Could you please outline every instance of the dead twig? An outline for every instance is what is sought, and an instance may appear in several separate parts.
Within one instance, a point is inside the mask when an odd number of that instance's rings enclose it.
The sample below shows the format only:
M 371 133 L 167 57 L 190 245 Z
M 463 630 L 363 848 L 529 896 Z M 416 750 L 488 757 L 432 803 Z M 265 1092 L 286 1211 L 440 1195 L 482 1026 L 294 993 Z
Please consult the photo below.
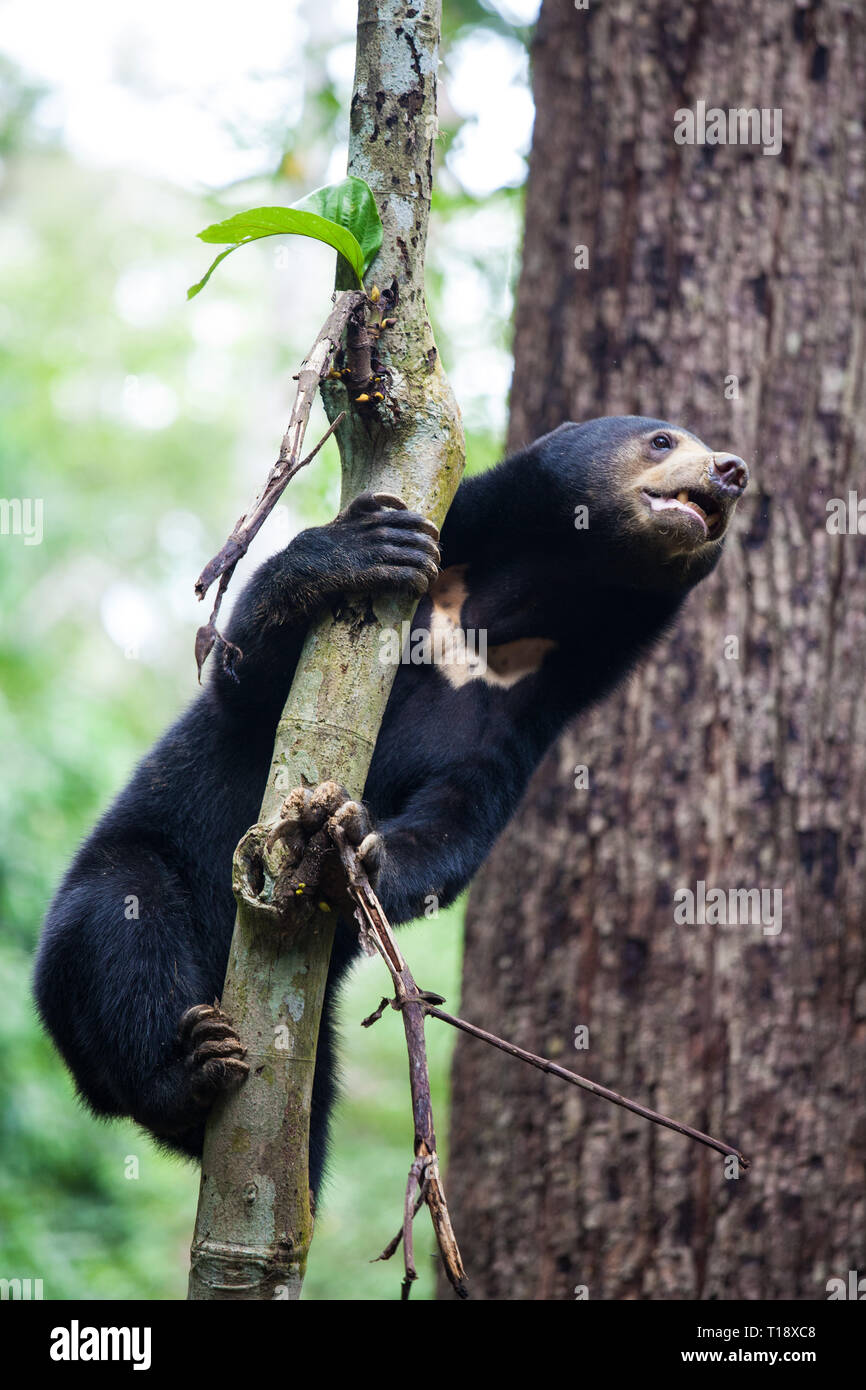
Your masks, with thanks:
M 410 1086 L 415 1134 L 413 1163 L 410 1168 L 404 1202 L 402 1233 L 404 1249 L 404 1278 L 401 1296 L 407 1299 L 412 1282 L 417 1276 L 414 1266 L 411 1233 L 414 1194 L 417 1187 L 429 1210 L 446 1274 L 459 1298 L 467 1298 L 465 1272 L 450 1218 L 438 1166 L 424 1033 L 424 1023 L 427 1001 L 419 990 L 401 953 L 381 905 L 340 825 L 332 817 L 326 825 L 340 856 L 361 931 L 383 957 L 391 975 L 396 995 L 393 1005 L 402 1015 L 409 1057 Z M 390 1248 L 379 1258 L 386 1258 L 394 1251 Z M 391 1243 L 395 1251 L 400 1241 Z
M 428 1204 L 448 1278 L 460 1296 L 466 1298 L 465 1276 L 438 1172 L 423 1029 L 424 1016 L 432 1016 L 533 1066 L 647 1119 L 737 1160 L 745 1172 L 751 1163 L 741 1151 L 711 1136 L 653 1110 L 442 1010 L 443 997 L 417 988 L 380 903 L 341 827 L 332 819 L 326 827 L 339 852 L 362 936 L 383 958 L 394 981 L 395 999 L 383 998 L 375 1012 L 362 1021 L 366 1028 L 377 1022 L 388 1005 L 402 1013 L 409 1054 L 416 1156 L 410 1170 L 405 1197 L 402 1227 L 377 1259 L 389 1259 L 403 1240 L 405 1274 L 401 1296 L 406 1299 L 411 1282 L 416 1278 L 411 1237 L 411 1223 L 423 1203 Z M 413 1203 L 416 1184 L 420 1191 Z
M 570 1071 L 542 1057 L 527 1051 L 425 1001 L 425 1009 L 428 1015 L 439 1019 L 549 1074 L 557 1076 L 568 1082 L 657 1124 L 661 1125 L 714 1149 L 722 1155 L 736 1158 L 744 1171 L 750 1167 L 750 1160 L 738 1150 L 711 1136 L 650 1109 L 586 1078 Z
M 404 1230 L 402 1226 L 378 1257 L 375 1257 L 371 1262 L 387 1261 L 393 1256 L 403 1238 Z M 423 1183 L 414 1204 L 413 1217 L 417 1215 L 426 1200 L 425 1188 Z M 385 1001 L 387 1005 L 390 1001 Z
M 196 633 L 195 652 L 200 680 L 203 664 L 217 640 L 222 644 L 224 665 L 231 675 L 242 653 L 218 633 L 216 622 L 223 596 L 237 565 L 279 499 L 289 481 L 312 460 L 322 445 L 343 419 L 343 414 L 334 420 L 313 450 L 301 459 L 301 450 L 313 403 L 321 380 L 330 371 L 333 358 L 341 346 L 344 332 L 350 323 L 362 324 L 368 298 L 362 291 L 346 291 L 341 294 L 305 359 L 297 376 L 297 391 L 289 423 L 281 444 L 278 457 L 250 510 L 241 516 L 221 549 L 204 568 L 195 584 L 196 597 L 202 600 L 216 579 L 220 581 L 210 620 Z

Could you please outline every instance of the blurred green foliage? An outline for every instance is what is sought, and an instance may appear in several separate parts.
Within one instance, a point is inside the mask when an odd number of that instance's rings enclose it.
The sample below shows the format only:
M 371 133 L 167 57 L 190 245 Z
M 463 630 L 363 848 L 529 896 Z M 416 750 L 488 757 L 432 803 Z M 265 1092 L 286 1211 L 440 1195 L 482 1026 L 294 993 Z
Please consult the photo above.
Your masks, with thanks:
M 282 275 L 271 251 L 251 247 L 191 306 L 184 292 L 203 269 L 196 229 L 254 200 L 288 203 L 325 180 L 325 160 L 347 119 L 341 94 L 324 73 L 325 44 L 310 39 L 306 133 L 277 131 L 282 154 L 275 179 L 210 195 L 188 193 L 135 175 L 83 166 L 33 123 L 41 93 L 5 60 L 0 69 L 0 497 L 39 499 L 45 511 L 41 545 L 14 534 L 0 536 L 0 740 L 0 992 L 0 1276 L 43 1279 L 45 1298 L 183 1298 L 197 1191 L 197 1169 L 163 1154 L 130 1123 L 101 1125 L 80 1106 L 65 1070 L 37 1024 L 30 994 L 32 954 L 45 908 L 74 849 L 153 739 L 195 692 L 193 635 L 201 616 L 192 582 L 261 483 L 288 417 L 293 372 L 327 311 L 334 257 L 325 247 L 305 247 Z M 397 1297 L 400 1263 L 370 1264 L 398 1227 L 413 1134 L 400 1018 L 390 1010 L 372 1030 L 357 1027 L 388 987 L 379 963 L 364 961 L 344 997 L 345 1096 L 336 1119 L 330 1179 L 322 1200 L 305 1298 Z M 459 369 L 473 338 L 504 355 L 520 194 L 507 189 L 481 206 L 452 182 L 436 197 L 430 259 L 431 308 L 446 368 Z M 300 527 L 333 516 L 339 492 L 339 461 L 331 441 L 263 530 L 246 571 Z M 403 936 L 419 982 L 458 1003 L 460 910 L 454 909 Z M 441 1146 L 447 1130 L 447 1076 L 452 1036 L 430 1024 L 431 1079 Z M 471 467 L 494 462 L 500 442 L 481 408 L 467 417 Z M 433 1263 L 426 1219 L 418 1224 L 419 1297 L 433 1296 Z M 450 6 L 450 31 L 503 22 L 476 4 Z M 449 292 L 459 282 L 476 318 L 449 313 Z M 495 244 L 479 242 L 470 222 L 480 216 L 496 221 Z

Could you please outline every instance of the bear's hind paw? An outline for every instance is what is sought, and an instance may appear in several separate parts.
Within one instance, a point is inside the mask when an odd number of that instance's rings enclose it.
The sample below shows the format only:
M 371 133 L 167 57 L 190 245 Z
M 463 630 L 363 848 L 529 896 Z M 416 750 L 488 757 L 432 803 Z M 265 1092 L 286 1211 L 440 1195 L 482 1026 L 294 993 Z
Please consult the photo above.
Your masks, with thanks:
M 183 1052 L 193 1098 L 202 1106 L 210 1105 L 217 1095 L 234 1089 L 242 1083 L 248 1074 L 249 1066 L 245 1059 L 246 1051 L 230 1019 L 215 1001 L 214 1005 L 196 1005 L 186 1011 L 179 1022 L 178 1038 Z

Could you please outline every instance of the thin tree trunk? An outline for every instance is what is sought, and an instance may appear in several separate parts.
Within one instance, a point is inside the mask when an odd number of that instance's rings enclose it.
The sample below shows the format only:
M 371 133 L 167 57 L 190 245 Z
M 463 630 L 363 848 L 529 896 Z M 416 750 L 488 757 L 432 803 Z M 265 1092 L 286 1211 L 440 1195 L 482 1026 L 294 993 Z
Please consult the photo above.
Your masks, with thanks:
M 298 1298 L 312 1233 L 308 1179 L 309 1114 L 317 1035 L 334 929 L 334 917 L 302 905 L 279 930 L 243 886 L 240 857 L 236 856 L 235 879 L 238 913 L 222 1003 L 247 1047 L 252 1070 L 241 1088 L 216 1106 L 206 1133 L 199 1206 L 192 1252 L 189 1297 L 196 1300 Z M 343 466 L 343 502 L 365 489 L 400 494 L 408 504 L 441 524 L 464 464 L 462 431 L 456 406 L 438 360 L 424 301 L 424 257 L 431 190 L 440 4 L 431 0 L 411 10 L 400 0 L 361 0 L 348 170 L 370 183 L 384 222 L 384 244 L 366 279 L 387 289 L 395 279 L 400 291 L 396 325 L 381 340 L 382 355 L 391 368 L 390 405 L 377 412 L 354 410 L 342 386 L 329 391 L 326 401 L 332 420 L 341 408 L 349 412 L 339 434 Z M 415 605 L 393 595 L 372 602 L 350 603 L 310 631 L 279 727 L 259 821 L 273 817 L 291 786 L 334 778 L 360 797 L 396 669 L 379 661 L 381 631 L 412 615 Z
M 718 571 L 689 601 L 675 631 L 626 689 L 567 733 L 549 756 L 470 897 L 462 1014 L 733 1144 L 753 1158 L 750 1173 L 725 1180 L 724 1163 L 680 1138 L 535 1074 L 462 1036 L 455 1054 L 449 1199 L 474 1296 L 505 1299 L 826 1298 L 826 1280 L 866 1269 L 866 954 L 864 948 L 866 757 L 866 535 L 828 535 L 826 502 L 863 486 L 866 392 L 864 357 L 866 16 L 861 6 L 746 0 L 628 0 L 579 12 L 565 0 L 545 0 L 534 49 L 536 114 L 516 336 L 510 442 L 514 447 L 567 419 L 634 412 L 676 421 L 750 461 L 754 477 Z M 782 108 L 784 145 L 776 158 L 751 145 L 676 145 L 673 113 L 702 99 L 710 106 Z M 783 918 L 778 935 L 755 926 L 676 925 L 673 892 L 702 881 L 709 887 L 782 890 Z M 589 247 L 589 270 L 573 268 L 578 244 Z M 573 1050 L 578 1026 L 589 1027 L 588 1051 Z M 577 766 L 588 767 L 589 789 L 575 788 Z M 728 377 L 738 377 L 738 398 L 725 398 Z

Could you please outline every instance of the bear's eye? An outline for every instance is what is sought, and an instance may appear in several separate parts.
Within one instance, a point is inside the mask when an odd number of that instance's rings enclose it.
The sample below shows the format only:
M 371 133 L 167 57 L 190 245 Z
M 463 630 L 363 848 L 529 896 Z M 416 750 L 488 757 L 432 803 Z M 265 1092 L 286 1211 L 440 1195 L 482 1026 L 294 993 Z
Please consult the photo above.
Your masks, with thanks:
M 653 437 L 651 441 L 651 448 L 658 450 L 671 450 L 674 446 L 673 441 L 669 435 L 661 433 Z

